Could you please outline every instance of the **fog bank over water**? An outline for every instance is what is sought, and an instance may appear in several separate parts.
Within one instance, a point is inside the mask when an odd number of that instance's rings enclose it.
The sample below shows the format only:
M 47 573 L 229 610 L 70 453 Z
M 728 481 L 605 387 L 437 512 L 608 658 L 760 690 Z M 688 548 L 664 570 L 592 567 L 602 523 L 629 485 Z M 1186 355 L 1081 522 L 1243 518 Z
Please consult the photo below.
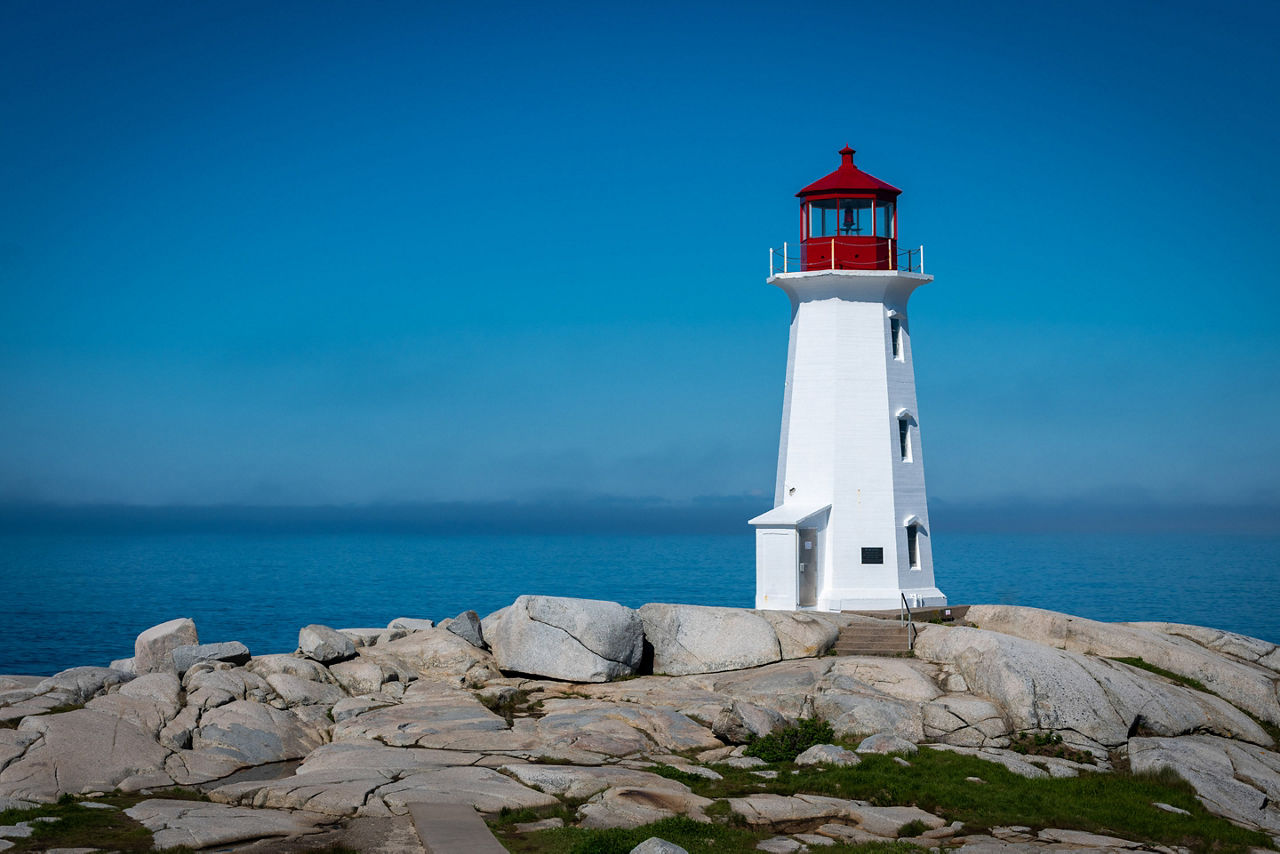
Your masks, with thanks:
M 746 520 L 770 508 L 770 500 L 756 496 L 713 496 L 682 503 L 646 498 L 602 496 L 589 498 L 555 498 L 536 501 L 416 502 L 354 505 L 283 506 L 261 505 L 166 505 L 0 503 L 0 533 L 133 533 L 208 532 L 281 534 L 339 532 L 454 534 L 751 534 Z M 1125 500 L 1064 500 L 1053 502 L 1016 498 L 978 503 L 933 499 L 929 507 L 935 534 L 982 532 L 1039 533 L 1087 532 L 1280 534 L 1280 503 L 1266 500 L 1251 504 L 1166 504 L 1135 496 Z

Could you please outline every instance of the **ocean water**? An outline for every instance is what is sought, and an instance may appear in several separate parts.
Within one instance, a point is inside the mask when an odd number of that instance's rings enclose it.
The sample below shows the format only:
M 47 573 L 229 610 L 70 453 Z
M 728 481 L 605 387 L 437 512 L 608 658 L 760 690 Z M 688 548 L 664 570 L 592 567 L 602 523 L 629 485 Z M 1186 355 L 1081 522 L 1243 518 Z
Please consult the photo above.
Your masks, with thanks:
M 182 615 L 195 619 L 202 642 L 241 640 L 256 654 L 293 651 L 299 627 L 313 622 L 339 627 L 382 626 L 397 615 L 441 619 L 471 608 L 484 615 L 527 593 L 607 599 L 632 606 L 658 601 L 750 607 L 754 597 L 754 543 L 749 531 L 739 535 L 643 535 L 453 536 L 367 533 L 319 534 L 154 533 L 0 534 L 0 673 L 48 673 L 79 664 L 100 664 L 131 655 L 134 636 L 151 625 Z M 936 579 L 953 604 L 1000 603 L 1036 606 L 1104 620 L 1163 620 L 1214 626 L 1280 643 L 1280 537 L 1231 535 L 941 534 L 933 542 Z

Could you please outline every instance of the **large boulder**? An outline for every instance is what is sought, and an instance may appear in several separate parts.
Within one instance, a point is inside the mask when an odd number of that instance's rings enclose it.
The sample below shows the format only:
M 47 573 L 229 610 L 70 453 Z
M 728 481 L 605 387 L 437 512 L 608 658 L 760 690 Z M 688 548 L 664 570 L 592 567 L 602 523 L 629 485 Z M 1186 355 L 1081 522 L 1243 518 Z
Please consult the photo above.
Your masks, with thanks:
M 1260 829 L 1273 835 L 1280 833 L 1280 756 L 1256 746 L 1206 735 L 1192 735 L 1174 738 L 1134 738 L 1129 741 L 1129 760 L 1133 772 L 1152 772 L 1167 768 L 1177 772 L 1195 788 L 1198 797 L 1209 811 L 1239 823 Z
M 402 638 L 382 643 L 362 650 L 362 660 L 381 664 L 386 673 L 384 681 L 391 679 L 393 674 L 402 682 L 420 678 L 453 682 L 474 687 L 482 685 L 490 679 L 501 676 L 494 658 L 491 654 L 473 645 L 454 633 L 442 628 L 428 628 L 415 631 Z
M 595 600 L 526 595 L 519 597 L 494 626 L 485 625 L 484 633 L 502 670 L 578 682 L 600 682 L 635 673 L 640 663 L 643 651 L 643 627 L 636 612 L 617 603 Z
M 304 757 L 326 740 L 315 726 L 305 725 L 294 713 L 253 702 L 237 700 L 205 712 L 200 721 L 200 726 L 193 736 L 193 749 L 230 757 L 246 765 L 257 765 Z
M 788 725 L 789 721 L 776 711 L 750 702 L 734 700 L 729 707 L 721 710 L 713 721 L 712 730 L 717 737 L 729 744 L 746 744 L 756 739 Z
M 1197 681 L 1238 707 L 1274 724 L 1280 724 L 1279 676 L 1274 670 L 1236 658 L 1235 653 L 1245 654 L 1247 649 L 1260 654 L 1266 643 L 1259 640 L 1252 644 L 1228 639 L 1215 648 L 1205 635 L 1182 629 L 1176 633 L 1159 631 L 1135 625 L 1112 624 L 1034 608 L 982 604 L 969 609 L 966 620 L 985 629 L 1004 633 L 1072 652 L 1110 658 L 1140 657 L 1147 663 Z
M 198 635 L 194 622 L 188 618 L 178 618 L 149 628 L 138 635 L 135 641 L 134 672 L 140 674 L 152 672 L 171 671 L 176 669 L 172 657 L 173 650 L 180 646 L 198 644 Z
M 302 627 L 299 633 L 299 649 L 303 655 L 322 664 L 327 664 L 352 658 L 356 654 L 354 642 L 347 636 L 327 626 L 315 624 Z
M 638 609 L 646 640 L 653 648 L 653 670 L 655 674 L 682 675 L 744 669 L 779 661 L 782 657 L 777 634 L 769 621 L 758 612 L 745 609 L 674 604 L 647 604 Z
M 1071 731 L 1108 748 L 1127 742 L 1130 732 L 1140 725 L 1159 735 L 1179 735 L 1194 732 L 1208 732 L 1270 746 L 1271 739 L 1251 718 L 1221 699 L 1168 681 L 1147 672 L 1117 662 L 1058 649 L 1015 636 L 971 628 L 925 626 L 914 645 L 917 657 L 952 666 L 962 675 L 972 691 L 993 701 L 1013 730 Z

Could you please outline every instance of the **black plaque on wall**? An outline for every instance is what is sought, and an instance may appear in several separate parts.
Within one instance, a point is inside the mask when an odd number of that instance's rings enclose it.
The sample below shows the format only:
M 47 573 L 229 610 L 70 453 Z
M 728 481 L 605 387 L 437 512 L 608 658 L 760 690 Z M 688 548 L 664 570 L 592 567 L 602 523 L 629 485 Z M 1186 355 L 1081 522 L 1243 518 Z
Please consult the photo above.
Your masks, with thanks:
M 863 547 L 861 550 L 861 562 L 864 564 L 884 564 L 884 549 L 881 547 Z

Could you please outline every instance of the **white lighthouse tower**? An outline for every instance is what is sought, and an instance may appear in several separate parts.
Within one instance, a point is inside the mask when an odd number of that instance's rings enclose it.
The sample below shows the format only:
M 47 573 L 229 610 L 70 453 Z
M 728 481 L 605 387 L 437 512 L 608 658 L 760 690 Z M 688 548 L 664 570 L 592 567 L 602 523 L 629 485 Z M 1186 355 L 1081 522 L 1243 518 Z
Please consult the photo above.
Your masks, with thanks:
M 800 191 L 802 232 L 799 258 L 786 259 L 786 248 L 767 282 L 784 290 L 791 302 L 791 324 L 774 508 L 749 521 L 756 528 L 757 609 L 869 610 L 898 608 L 904 598 L 910 606 L 946 606 L 946 596 L 935 586 L 907 303 L 913 291 L 933 278 L 916 271 L 912 252 L 901 270 L 897 245 L 897 189 L 854 167 L 852 149 L 845 147 L 840 168 Z

